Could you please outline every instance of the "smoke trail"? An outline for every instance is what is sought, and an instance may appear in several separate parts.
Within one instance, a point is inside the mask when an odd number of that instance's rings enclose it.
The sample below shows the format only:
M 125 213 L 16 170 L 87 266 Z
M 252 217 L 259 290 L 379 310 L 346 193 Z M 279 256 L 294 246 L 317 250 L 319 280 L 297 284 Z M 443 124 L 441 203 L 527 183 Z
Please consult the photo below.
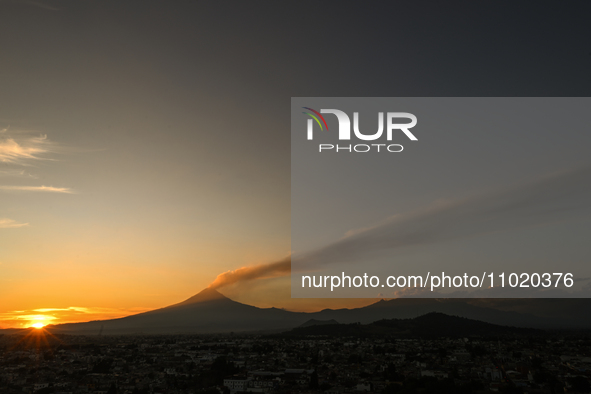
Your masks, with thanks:
M 552 174 L 530 182 L 463 199 L 434 204 L 418 211 L 397 215 L 374 227 L 355 232 L 350 235 L 316 250 L 303 253 L 297 253 L 281 261 L 250 267 L 244 267 L 220 274 L 209 287 L 216 288 L 239 282 L 271 277 L 290 275 L 292 259 L 294 263 L 294 270 L 309 270 L 332 264 L 357 261 L 386 250 L 391 251 L 410 246 L 432 245 L 436 243 L 467 238 L 562 220 L 578 216 L 591 208 L 591 168 L 584 167 Z
M 291 257 L 276 262 L 254 266 L 238 268 L 239 269 L 227 271 L 218 275 L 216 279 L 207 288 L 215 289 L 233 284 L 235 283 L 259 279 L 283 276 L 289 275 L 291 271 Z
M 294 269 L 307 270 L 336 263 L 352 262 L 369 257 L 385 250 L 395 250 L 406 247 L 428 245 L 447 241 L 471 238 L 477 236 L 558 221 L 580 216 L 591 209 L 591 168 L 585 167 L 544 176 L 534 181 L 459 200 L 434 204 L 418 211 L 394 216 L 381 224 L 371 228 L 356 232 L 324 247 L 305 253 L 295 253 L 292 257 Z

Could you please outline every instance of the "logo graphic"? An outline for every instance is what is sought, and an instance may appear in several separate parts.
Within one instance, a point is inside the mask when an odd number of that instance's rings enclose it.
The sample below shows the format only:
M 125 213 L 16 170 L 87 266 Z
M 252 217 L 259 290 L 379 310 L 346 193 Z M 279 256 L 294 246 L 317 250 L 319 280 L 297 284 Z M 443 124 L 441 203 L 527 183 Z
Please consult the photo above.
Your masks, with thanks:
M 301 108 L 307 109 L 311 111 L 315 114 L 322 119 L 323 122 L 326 127 L 327 132 L 328 131 L 328 127 L 324 118 L 320 113 L 313 109 L 308 107 L 303 107 Z M 308 112 L 302 112 L 312 117 L 317 122 L 321 129 L 322 131 L 322 125 L 316 116 Z
M 365 141 L 373 141 L 379 139 L 383 134 L 386 128 L 386 139 L 391 142 L 395 131 L 400 131 L 413 142 L 418 140 L 410 130 L 417 125 L 417 117 L 411 113 L 403 112 L 386 112 L 386 122 L 384 122 L 384 112 L 378 112 L 378 131 L 372 134 L 363 134 L 359 128 L 359 112 L 353 112 L 353 134 L 357 139 Z M 322 114 L 332 114 L 336 116 L 338 123 L 338 140 L 351 140 L 351 121 L 348 115 L 343 111 L 336 109 L 320 109 L 320 112 L 308 107 L 301 107 L 312 112 L 301 112 L 311 117 L 307 121 L 307 140 L 313 140 L 314 136 L 314 120 L 322 130 L 328 130 L 328 126 L 326 121 Z M 372 150 L 371 146 L 375 147 L 379 153 L 381 146 L 386 146 L 386 144 L 359 144 L 340 147 L 339 145 L 325 144 L 319 144 L 319 151 L 335 149 L 336 151 L 345 150 L 359 152 L 368 152 Z M 391 144 L 386 147 L 389 152 L 401 152 L 403 149 L 402 145 L 396 144 Z M 408 123 L 396 123 L 401 120 L 406 120 Z

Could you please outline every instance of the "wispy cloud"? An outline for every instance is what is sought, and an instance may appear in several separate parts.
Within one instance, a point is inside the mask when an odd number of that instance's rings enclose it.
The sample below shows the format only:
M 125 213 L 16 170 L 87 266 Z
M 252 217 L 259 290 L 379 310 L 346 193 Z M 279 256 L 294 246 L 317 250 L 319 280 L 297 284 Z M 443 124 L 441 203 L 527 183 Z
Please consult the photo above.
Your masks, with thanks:
M 30 161 L 37 160 L 47 159 L 44 155 L 51 152 L 54 145 L 48 140 L 46 135 L 33 137 L 15 138 L 11 136 L 0 137 L 0 162 L 21 165 L 27 165 Z
M 44 192 L 59 193 L 74 194 L 74 191 L 69 188 L 63 188 L 48 186 L 0 186 L 0 190 L 12 191 L 35 192 Z
M 39 312 L 44 313 L 56 311 L 73 311 L 83 313 L 96 313 L 96 309 L 94 312 L 92 308 L 81 307 L 69 307 L 65 308 L 45 308 L 33 309 L 34 312 Z M 101 308 L 102 311 L 113 311 L 112 309 L 108 308 Z
M 19 129 L 15 130 L 8 127 L 0 128 L 0 180 L 4 183 L 13 183 L 14 179 L 9 178 L 32 179 L 38 178 L 21 167 L 34 168 L 33 163 L 43 161 L 53 161 L 52 155 L 64 151 L 60 145 L 49 140 L 46 135 L 36 133 L 34 136 L 31 131 Z M 50 186 L 9 185 L 4 184 L 0 186 L 0 192 L 15 193 L 39 193 L 72 194 L 76 193 L 71 188 Z M 30 225 L 27 223 L 20 223 L 14 220 L 5 218 L 0 218 L 0 229 L 24 227 Z
M 28 178 L 37 179 L 37 177 L 29 173 L 24 170 L 0 170 L 0 178 L 3 177 L 11 177 Z
M 0 312 L 0 327 L 14 327 L 16 328 L 29 327 L 36 323 L 49 324 L 56 324 L 118 318 L 133 314 L 145 312 L 152 308 L 116 308 L 94 307 L 85 307 L 73 306 L 71 307 L 39 308 L 35 309 L 14 311 Z
M 11 219 L 3 218 L 5 219 L 0 219 L 0 229 L 5 228 L 17 228 L 24 227 L 30 225 L 27 223 L 19 223 Z

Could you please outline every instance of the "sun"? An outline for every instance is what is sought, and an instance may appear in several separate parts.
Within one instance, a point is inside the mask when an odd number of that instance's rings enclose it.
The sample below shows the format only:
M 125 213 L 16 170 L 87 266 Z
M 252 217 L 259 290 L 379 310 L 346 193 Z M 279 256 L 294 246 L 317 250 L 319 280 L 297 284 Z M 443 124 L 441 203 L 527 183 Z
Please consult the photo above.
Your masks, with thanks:
M 43 328 L 46 324 L 39 322 L 37 322 L 31 325 L 31 327 L 33 327 L 37 329 L 39 329 Z

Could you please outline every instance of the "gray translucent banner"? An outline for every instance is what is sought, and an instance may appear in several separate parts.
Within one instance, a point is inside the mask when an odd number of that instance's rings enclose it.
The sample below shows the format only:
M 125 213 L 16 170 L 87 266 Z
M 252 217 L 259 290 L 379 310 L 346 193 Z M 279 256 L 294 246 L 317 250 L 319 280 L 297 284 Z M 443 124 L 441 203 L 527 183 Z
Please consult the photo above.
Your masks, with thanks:
M 317 98 L 291 99 L 291 157 L 292 297 L 381 297 L 587 297 L 591 295 L 591 157 L 590 153 L 591 98 Z

